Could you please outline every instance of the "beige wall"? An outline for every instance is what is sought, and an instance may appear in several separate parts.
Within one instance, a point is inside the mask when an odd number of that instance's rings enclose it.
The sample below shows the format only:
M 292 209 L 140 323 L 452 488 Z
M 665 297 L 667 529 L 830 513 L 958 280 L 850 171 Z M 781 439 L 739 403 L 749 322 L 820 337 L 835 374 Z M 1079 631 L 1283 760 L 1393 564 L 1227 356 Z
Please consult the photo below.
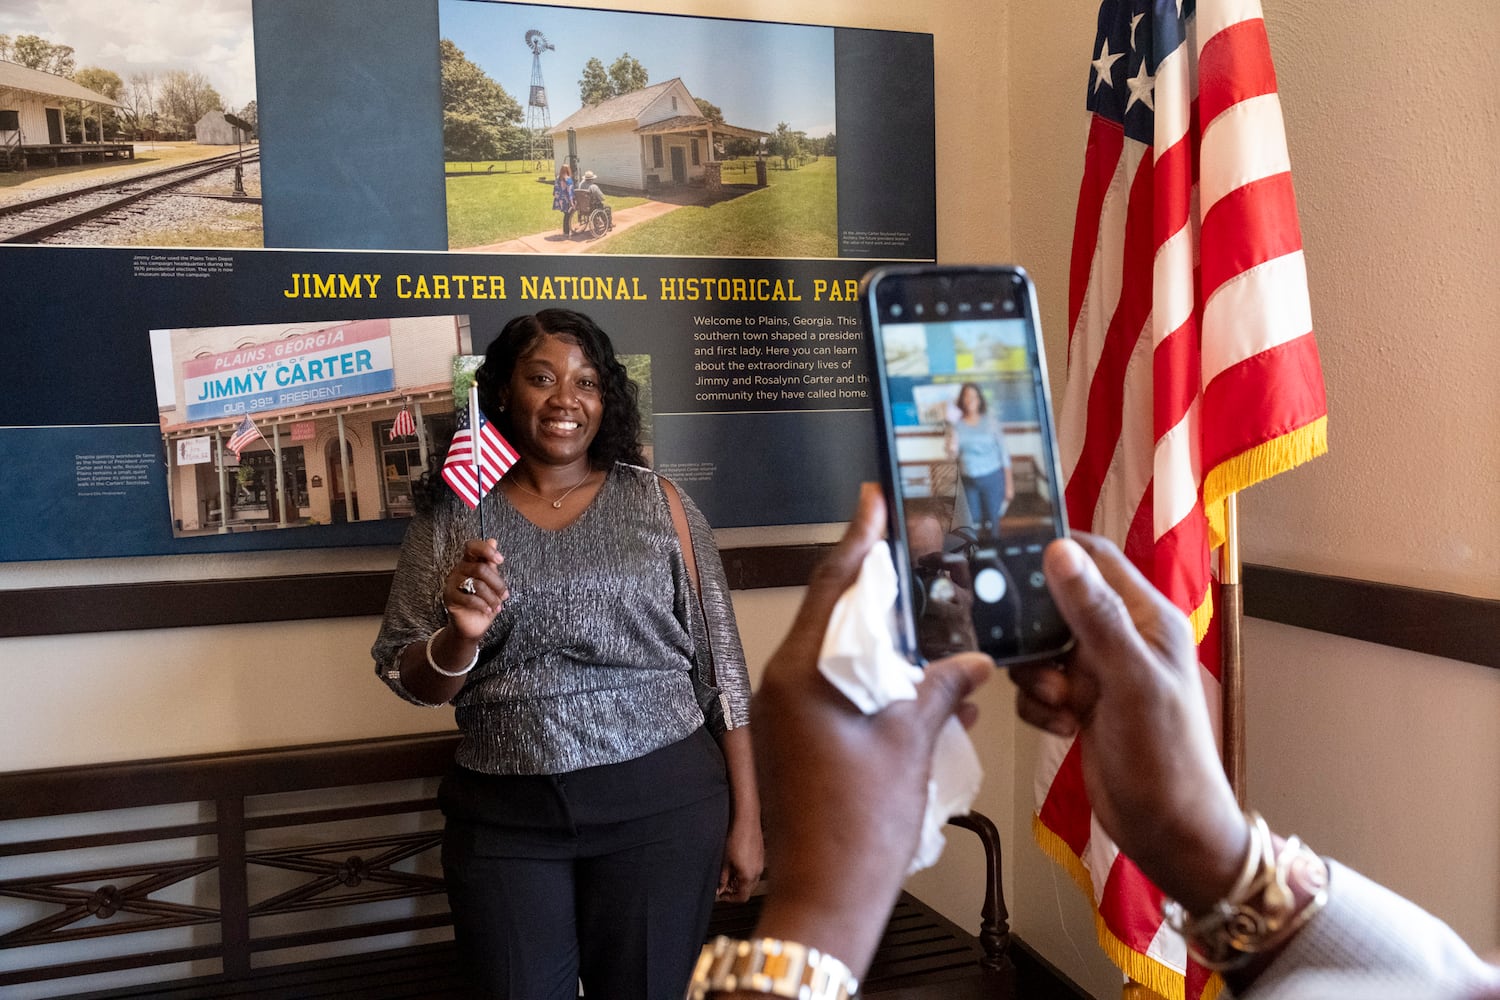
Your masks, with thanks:
M 1247 560 L 1500 598 L 1499 447 L 1494 373 L 1500 366 L 1496 285 L 1496 109 L 1481 97 L 1497 66 L 1490 42 L 1500 25 L 1490 0 L 1458 0 L 1424 11 L 1390 0 L 1266 0 L 1271 36 L 1280 71 L 1331 409 L 1331 456 L 1246 495 L 1243 525 Z M 1276 822 L 1414 896 L 1483 948 L 1500 948 L 1500 783 L 1493 719 L 1500 717 L 1500 672 L 1252 621 L 1247 629 L 1250 798 Z M 448 724 L 447 711 L 418 710 L 391 697 L 369 674 L 373 618 L 110 635 L 0 641 L 8 694 L 0 709 L 0 766 L 7 769 L 418 732 Z M 1012 259 L 1030 268 L 1039 285 L 1055 375 L 1061 375 L 1067 256 L 1085 124 L 1081 105 L 1096 7 L 1094 0 L 1042 3 L 885 0 L 591 0 L 582 5 L 932 32 L 935 36 L 940 255 L 944 261 Z M 1002 677 L 983 691 L 976 741 L 990 768 L 980 804 L 1008 833 L 1005 879 L 1015 929 L 1098 997 L 1117 996 L 1118 978 L 1099 954 L 1081 894 L 1032 845 L 1029 828 L 1034 740 L 1013 721 L 1010 686 Z M 8 565 L 3 587 L 388 567 L 388 550 Z M 971 928 L 979 907 L 978 850 L 957 830 L 948 857 L 914 883 L 919 893 Z M 758 671 L 796 600 L 795 590 L 736 594 L 746 644 Z M 731 545 L 828 537 L 816 530 L 726 532 Z M 976 185 L 987 193 L 981 204 L 960 194 Z

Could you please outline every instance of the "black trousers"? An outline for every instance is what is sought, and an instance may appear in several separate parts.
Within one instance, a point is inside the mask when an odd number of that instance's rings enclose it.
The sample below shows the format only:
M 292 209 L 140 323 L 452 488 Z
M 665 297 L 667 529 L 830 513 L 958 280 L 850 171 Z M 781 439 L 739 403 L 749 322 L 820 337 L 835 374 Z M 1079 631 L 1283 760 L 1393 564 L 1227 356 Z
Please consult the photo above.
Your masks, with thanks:
M 486 776 L 456 768 L 444 781 L 439 797 L 447 820 L 442 857 L 457 943 L 477 997 L 517 1000 L 575 1000 L 580 979 L 588 1000 L 680 1000 L 704 937 L 721 866 L 730 808 L 723 758 L 711 735 L 702 730 L 685 740 L 633 761 L 547 776 Z

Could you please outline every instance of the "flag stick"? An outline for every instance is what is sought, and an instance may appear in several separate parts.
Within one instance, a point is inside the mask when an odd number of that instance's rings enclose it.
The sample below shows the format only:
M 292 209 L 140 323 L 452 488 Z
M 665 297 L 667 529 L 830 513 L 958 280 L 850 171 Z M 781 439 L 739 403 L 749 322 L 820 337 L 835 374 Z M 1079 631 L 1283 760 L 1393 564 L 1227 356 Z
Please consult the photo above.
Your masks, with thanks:
M 1246 787 L 1243 662 L 1241 629 L 1243 606 L 1240 556 L 1237 533 L 1237 494 L 1231 493 L 1225 498 L 1225 541 L 1220 558 L 1221 580 L 1221 685 L 1223 754 L 1226 774 L 1241 806 L 1246 802 Z
M 483 497 L 481 467 L 481 428 L 483 417 L 479 404 L 477 381 L 471 384 L 469 395 L 469 408 L 471 439 L 471 457 L 475 478 L 476 489 L 480 493 L 478 506 L 480 525 L 480 537 L 483 541 L 487 534 L 484 525 Z

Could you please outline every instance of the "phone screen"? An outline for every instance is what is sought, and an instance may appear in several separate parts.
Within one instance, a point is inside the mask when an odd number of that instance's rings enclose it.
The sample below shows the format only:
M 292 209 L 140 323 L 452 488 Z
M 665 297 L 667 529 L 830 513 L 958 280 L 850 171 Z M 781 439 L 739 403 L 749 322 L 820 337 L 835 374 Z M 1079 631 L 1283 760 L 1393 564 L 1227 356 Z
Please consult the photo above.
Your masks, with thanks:
M 865 312 L 874 339 L 884 436 L 883 451 L 897 562 L 910 612 L 908 641 L 923 660 L 977 648 L 1001 662 L 1018 662 L 1061 652 L 1071 639 L 1042 578 L 1042 553 L 1048 542 L 1066 533 L 1044 361 L 1040 350 L 1034 291 L 1025 273 L 1015 268 L 935 268 L 883 268 L 866 279 Z

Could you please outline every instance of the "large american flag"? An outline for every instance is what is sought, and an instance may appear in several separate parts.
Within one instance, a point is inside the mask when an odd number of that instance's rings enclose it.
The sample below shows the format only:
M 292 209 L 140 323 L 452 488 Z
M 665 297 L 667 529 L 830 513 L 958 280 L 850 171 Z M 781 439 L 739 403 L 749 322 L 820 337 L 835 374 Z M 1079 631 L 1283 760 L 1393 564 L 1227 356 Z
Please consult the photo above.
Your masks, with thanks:
M 471 509 L 475 508 L 501 477 L 518 459 L 517 453 L 484 416 L 477 399 L 477 392 L 471 390 L 468 406 L 459 408 L 455 433 L 444 460 L 442 475 L 450 487 Z M 477 437 L 473 429 L 474 423 L 478 423 Z
M 1088 83 L 1089 134 L 1076 220 L 1070 278 L 1068 375 L 1059 427 L 1069 524 L 1108 536 L 1195 624 L 1205 687 L 1216 710 L 1220 685 L 1210 552 L 1223 542 L 1223 500 L 1232 493 L 1326 450 L 1326 404 L 1312 321 L 1280 102 L 1259 0 L 1106 0 L 1101 6 Z M 1076 743 L 1048 737 L 1037 778 L 1037 841 L 1092 894 L 1101 946 L 1135 983 L 1168 998 L 1200 997 L 1217 986 L 1203 969 L 1189 966 L 1183 941 L 1162 924 L 1160 894 L 1097 828 L 1084 790 Z

